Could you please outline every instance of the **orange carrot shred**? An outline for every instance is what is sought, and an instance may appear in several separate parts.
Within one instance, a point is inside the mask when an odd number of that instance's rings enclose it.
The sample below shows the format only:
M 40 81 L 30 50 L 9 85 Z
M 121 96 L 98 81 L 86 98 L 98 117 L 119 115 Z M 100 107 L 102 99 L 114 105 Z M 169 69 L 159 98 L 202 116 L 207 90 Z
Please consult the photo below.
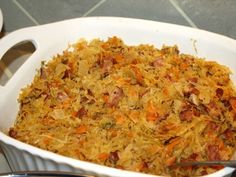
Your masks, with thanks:
M 76 129 L 76 133 L 81 134 L 88 132 L 87 131 L 87 126 L 83 125 L 81 125 Z

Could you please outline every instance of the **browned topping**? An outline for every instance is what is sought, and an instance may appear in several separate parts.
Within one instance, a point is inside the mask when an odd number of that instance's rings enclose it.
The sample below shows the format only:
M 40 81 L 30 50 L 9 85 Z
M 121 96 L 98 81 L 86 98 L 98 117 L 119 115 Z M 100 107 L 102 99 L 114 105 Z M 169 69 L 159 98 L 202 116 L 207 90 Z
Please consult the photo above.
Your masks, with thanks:
M 221 160 L 221 158 L 219 152 L 219 147 L 216 145 L 210 145 L 207 147 L 207 151 L 208 159 L 211 160 Z
M 80 119 L 81 118 L 87 115 L 87 111 L 83 106 L 82 109 L 81 107 L 77 113 L 77 115 Z
M 119 101 L 121 100 L 124 95 L 123 90 L 121 88 L 117 87 L 116 87 L 111 94 L 108 101 L 108 105 L 111 107 L 115 106 L 114 107 L 118 105 Z
M 10 128 L 9 132 L 9 136 L 13 138 L 16 138 L 17 136 L 17 131 L 16 131 L 12 128 Z
M 162 67 L 164 63 L 163 58 L 160 57 L 156 59 L 150 64 L 156 68 L 161 67 Z
M 115 163 L 119 160 L 118 151 L 113 151 L 115 152 L 110 152 L 109 159 L 110 162 L 114 164 L 117 164 Z
M 222 97 L 224 93 L 223 89 L 219 88 L 217 88 L 216 91 L 216 95 L 219 99 L 220 98 Z

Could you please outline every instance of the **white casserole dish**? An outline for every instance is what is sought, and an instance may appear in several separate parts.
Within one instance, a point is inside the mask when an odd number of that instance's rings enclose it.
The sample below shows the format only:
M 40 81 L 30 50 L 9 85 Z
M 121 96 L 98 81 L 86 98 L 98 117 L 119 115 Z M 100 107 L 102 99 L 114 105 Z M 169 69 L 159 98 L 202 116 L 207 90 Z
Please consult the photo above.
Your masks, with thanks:
M 0 32 L 1 32 L 3 24 L 3 17 L 1 9 L 0 10 Z
M 213 60 L 230 67 L 233 72 L 236 72 L 236 41 L 232 39 L 213 33 L 188 27 L 151 21 L 136 19 L 108 17 L 91 17 L 87 18 L 80 18 L 39 26 L 27 28 L 15 31 L 0 40 L 0 59 L 6 51 L 16 44 L 25 41 L 30 41 L 35 45 L 36 50 L 25 63 L 21 66 L 10 80 L 5 86 L 0 86 L 0 144 L 9 162 L 13 171 L 24 170 L 56 170 L 78 172 L 100 176 L 114 176 L 125 177 L 129 176 L 140 177 L 147 177 L 153 175 L 148 175 L 120 170 L 102 166 L 69 158 L 46 151 L 26 144 L 18 141 L 6 135 L 9 127 L 13 125 L 19 107 L 17 99 L 20 89 L 31 82 L 35 74 L 36 69 L 39 69 L 42 60 L 49 59 L 54 55 L 61 52 L 71 43 L 75 42 L 80 38 L 85 38 L 88 40 L 95 38 L 105 39 L 115 35 L 123 39 L 126 44 L 137 44 L 144 43 L 153 44 L 157 47 L 161 47 L 163 44 L 168 45 L 177 45 L 182 53 L 186 53 Z M 229 175 L 233 172 L 233 168 L 225 168 L 206 177 L 221 177 Z M 236 84 L 236 74 L 231 77 Z

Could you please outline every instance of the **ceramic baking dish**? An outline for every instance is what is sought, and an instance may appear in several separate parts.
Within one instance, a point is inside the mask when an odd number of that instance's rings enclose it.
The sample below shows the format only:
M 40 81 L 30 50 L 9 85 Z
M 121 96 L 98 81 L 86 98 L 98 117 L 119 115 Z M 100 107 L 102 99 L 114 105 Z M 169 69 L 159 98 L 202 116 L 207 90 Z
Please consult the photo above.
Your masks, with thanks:
M 186 53 L 216 61 L 230 67 L 234 73 L 236 70 L 236 41 L 232 39 L 213 33 L 193 28 L 145 20 L 124 18 L 106 17 L 91 17 L 87 18 L 80 18 L 39 26 L 18 30 L 8 35 L 0 40 L 0 59 L 5 52 L 13 46 L 21 42 L 30 41 L 35 45 L 36 51 L 30 57 L 17 71 L 6 85 L 0 87 L 0 144 L 10 164 L 12 170 L 56 170 L 78 172 L 100 176 L 114 176 L 125 177 L 129 176 L 138 177 L 147 177 L 152 175 L 130 172 L 102 166 L 69 158 L 46 151 L 26 144 L 18 141 L 6 135 L 7 130 L 13 125 L 19 107 L 17 99 L 20 89 L 31 82 L 36 71 L 40 66 L 42 60 L 46 60 L 50 58 L 54 55 L 61 52 L 71 43 L 76 42 L 79 38 L 84 38 L 88 40 L 95 38 L 107 39 L 107 37 L 116 36 L 120 37 L 128 44 L 135 44 L 146 43 L 155 45 L 157 47 L 161 47 L 163 44 L 168 45 L 178 45 L 181 52 Z M 232 168 L 225 168 L 207 177 L 220 177 L 231 174 L 233 170 Z M 235 83 L 236 75 L 233 73 L 232 78 Z

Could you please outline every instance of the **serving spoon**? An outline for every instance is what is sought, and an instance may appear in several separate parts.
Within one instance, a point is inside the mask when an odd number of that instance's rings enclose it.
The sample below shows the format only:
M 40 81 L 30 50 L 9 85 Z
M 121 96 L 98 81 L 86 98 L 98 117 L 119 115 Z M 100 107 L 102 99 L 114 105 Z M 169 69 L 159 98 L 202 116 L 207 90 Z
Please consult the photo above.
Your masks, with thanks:
M 236 168 L 236 160 L 216 160 L 212 161 L 191 161 L 183 162 L 175 163 L 169 166 L 170 167 L 181 167 L 196 166 L 220 166 L 229 167 Z

